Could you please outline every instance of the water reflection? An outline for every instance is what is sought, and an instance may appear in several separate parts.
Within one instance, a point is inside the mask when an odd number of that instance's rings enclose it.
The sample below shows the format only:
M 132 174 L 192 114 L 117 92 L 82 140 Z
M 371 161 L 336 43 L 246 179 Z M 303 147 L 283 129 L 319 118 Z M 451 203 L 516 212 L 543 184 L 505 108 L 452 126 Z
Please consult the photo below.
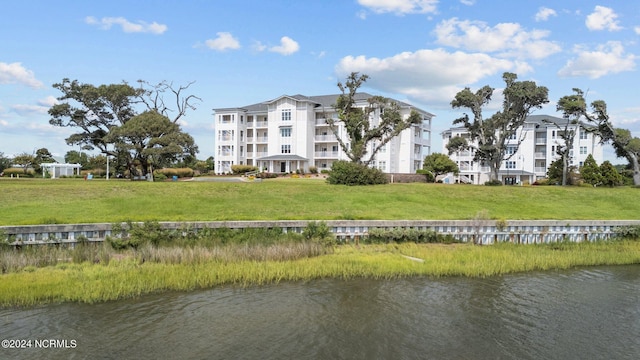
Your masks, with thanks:
M 0 309 L 0 338 L 31 339 L 39 338 L 76 339 L 78 346 L 74 349 L 42 349 L 0 350 L 0 358 L 37 359 L 100 358 L 104 359 L 137 358 L 145 359 L 168 358 L 280 359 L 287 358 L 316 359 L 453 359 L 636 359 L 640 353 L 640 266 L 589 268 L 559 272 L 545 272 L 479 279 L 457 278 L 436 279 L 418 278 L 391 280 L 321 280 L 308 283 L 290 283 L 246 289 L 222 288 L 191 293 L 172 293 L 152 295 L 137 299 L 92 305 L 80 304 L 53 305 L 26 310 Z

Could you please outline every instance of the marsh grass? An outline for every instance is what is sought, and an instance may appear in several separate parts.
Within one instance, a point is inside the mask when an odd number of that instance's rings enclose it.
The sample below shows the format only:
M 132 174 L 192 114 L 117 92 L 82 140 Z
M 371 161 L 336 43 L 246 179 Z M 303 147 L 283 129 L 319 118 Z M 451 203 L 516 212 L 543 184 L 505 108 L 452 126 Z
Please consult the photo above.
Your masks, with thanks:
M 142 182 L 64 179 L 0 179 L 0 225 L 19 225 L 53 223 L 83 223 L 137 221 L 293 220 L 377 219 L 392 220 L 436 219 L 449 220 L 473 219 L 478 212 L 486 211 L 490 218 L 511 220 L 524 219 L 636 219 L 640 209 L 640 191 L 633 187 L 601 188 L 547 186 L 504 186 L 498 187 L 434 184 L 395 184 L 359 187 L 326 184 L 322 180 L 299 179 L 277 179 L 243 183 L 213 182 Z
M 485 277 L 525 271 L 563 269 L 593 265 L 638 264 L 640 260 L 640 242 L 620 241 L 607 243 L 562 244 L 562 246 L 500 244 L 493 246 L 477 246 L 469 244 L 410 244 L 343 245 L 333 247 L 331 252 L 312 247 L 306 249 L 284 249 L 274 245 L 266 248 L 280 254 L 276 256 L 247 256 L 242 248 L 220 250 L 195 248 L 178 250 L 174 249 L 142 250 L 132 256 L 113 258 L 108 264 L 98 264 L 90 262 L 76 263 L 69 262 L 43 268 L 30 267 L 26 270 L 2 275 L 0 283 L 0 306 L 29 306 L 45 303 L 70 301 L 91 303 L 139 296 L 150 293 L 165 291 L 185 291 L 223 285 L 242 286 L 270 284 L 286 281 L 309 281 L 322 278 L 368 278 L 387 279 L 411 276 L 456 276 Z M 298 251 L 296 256 L 288 256 L 287 251 Z M 417 258 L 424 262 L 415 261 L 405 256 Z

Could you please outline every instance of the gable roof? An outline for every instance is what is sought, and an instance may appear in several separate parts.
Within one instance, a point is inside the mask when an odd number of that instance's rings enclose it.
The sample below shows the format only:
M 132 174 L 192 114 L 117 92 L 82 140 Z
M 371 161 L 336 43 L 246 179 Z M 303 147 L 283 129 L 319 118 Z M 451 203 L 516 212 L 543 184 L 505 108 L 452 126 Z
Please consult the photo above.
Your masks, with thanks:
M 268 105 L 281 99 L 285 98 L 289 98 L 297 101 L 314 103 L 318 107 L 330 108 L 334 105 L 341 94 L 318 95 L 314 96 L 306 96 L 301 94 L 291 95 L 287 95 L 285 94 L 268 101 L 257 103 L 235 108 L 218 108 L 212 110 L 219 112 L 234 111 L 257 112 L 264 112 L 268 111 Z M 405 102 L 389 98 L 401 107 L 408 108 L 414 108 L 430 115 L 434 116 L 434 115 Z M 365 101 L 374 96 L 365 92 L 359 92 L 354 95 L 354 99 L 357 101 Z

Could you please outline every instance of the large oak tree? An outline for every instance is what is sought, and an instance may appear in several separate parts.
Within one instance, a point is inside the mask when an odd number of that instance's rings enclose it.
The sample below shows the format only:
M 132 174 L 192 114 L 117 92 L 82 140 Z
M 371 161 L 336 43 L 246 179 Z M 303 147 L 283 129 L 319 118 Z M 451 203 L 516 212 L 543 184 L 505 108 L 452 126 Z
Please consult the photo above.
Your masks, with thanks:
M 58 97 L 59 103 L 49 109 L 50 125 L 73 128 L 77 131 L 66 139 L 68 145 L 78 145 L 85 150 L 97 150 L 102 154 L 124 160 L 132 175 L 139 169 L 144 176 L 151 169 L 150 165 L 172 158 L 182 158 L 185 152 L 195 154 L 197 150 L 192 138 L 183 132 L 176 123 L 190 109 L 195 109 L 193 102 L 200 99 L 193 95 L 183 95 L 191 84 L 175 88 L 171 83 L 163 82 L 154 86 L 140 80 L 138 89 L 126 83 L 95 86 L 64 78 L 61 83 L 57 83 L 52 86 L 61 91 L 63 96 Z M 142 115 L 146 111 L 162 116 L 175 126 L 163 128 L 171 133 L 163 134 L 163 141 L 151 142 L 152 149 L 136 151 L 141 146 L 139 133 L 146 131 L 153 138 L 157 137 L 154 132 L 158 122 L 156 116 Z M 174 98 L 175 102 L 171 107 L 171 101 L 164 99 L 166 95 Z M 135 123 L 127 126 L 128 122 L 141 115 Z M 162 142 L 171 137 L 180 140 Z M 173 146 L 181 142 L 181 146 Z
M 487 85 L 473 93 L 468 87 L 457 93 L 451 104 L 453 109 L 466 108 L 472 113 L 473 119 L 467 114 L 460 118 L 453 121 L 453 125 L 462 124 L 468 132 L 471 143 L 461 140 L 449 144 L 448 149 L 450 154 L 467 148 L 475 148 L 474 160 L 488 165 L 490 169 L 490 181 L 498 181 L 498 172 L 504 160 L 510 159 L 517 152 L 507 155 L 507 145 L 518 148 L 524 139 L 523 135 L 507 144 L 507 140 L 517 135 L 517 129 L 523 125 L 526 119 L 532 112 L 548 102 L 548 89 L 543 86 L 538 86 L 534 81 L 516 81 L 518 75 L 511 73 L 503 73 L 504 87 L 502 109 L 486 120 L 483 116 L 483 109 L 491 100 L 494 89 Z
M 380 96 L 373 96 L 368 99 L 366 107 L 356 106 L 356 94 L 358 90 L 369 77 L 365 74 L 361 75 L 353 71 L 347 78 L 344 84 L 340 81 L 337 85 L 341 91 L 334 106 L 338 119 L 328 118 L 327 122 L 337 139 L 342 150 L 352 162 L 358 163 L 367 166 L 372 162 L 376 154 L 393 138 L 412 125 L 421 123 L 422 118 L 417 111 L 413 110 L 407 118 L 403 117 L 398 104 L 390 99 Z M 343 122 L 348 138 L 340 136 L 338 122 Z
M 598 135 L 603 143 L 611 143 L 618 157 L 623 157 L 627 159 L 633 172 L 633 181 L 636 186 L 640 185 L 640 138 L 633 137 L 629 130 L 615 128 L 611 122 L 607 109 L 606 101 L 600 100 L 595 100 L 588 107 L 582 89 L 573 88 L 574 94 L 562 97 L 558 103 L 558 110 L 562 111 L 565 117 L 570 117 L 579 118 L 583 117 L 595 127 L 589 130 Z

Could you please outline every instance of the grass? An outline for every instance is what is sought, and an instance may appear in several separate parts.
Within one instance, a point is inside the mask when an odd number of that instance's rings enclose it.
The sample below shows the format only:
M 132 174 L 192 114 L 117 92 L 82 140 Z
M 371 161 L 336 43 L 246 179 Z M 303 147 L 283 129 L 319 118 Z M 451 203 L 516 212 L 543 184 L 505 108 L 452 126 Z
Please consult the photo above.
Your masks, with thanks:
M 411 276 L 464 276 L 481 277 L 536 270 L 562 269 L 591 265 L 640 264 L 640 242 L 629 242 L 538 245 L 525 245 L 503 244 L 487 247 L 464 244 L 449 245 L 433 244 L 394 244 L 355 246 L 348 245 L 336 246 L 333 251 L 315 256 L 278 261 L 265 261 L 247 260 L 242 257 L 223 260 L 214 257 L 204 260 L 200 255 L 191 260 L 182 257 L 180 261 L 141 261 L 139 256 L 127 256 L 101 264 L 89 262 L 79 263 L 63 263 L 43 268 L 28 267 L 19 272 L 2 275 L 0 283 L 0 307 L 29 306 L 46 303 L 71 302 L 93 303 L 140 296 L 146 294 L 164 291 L 186 291 L 224 285 L 240 286 L 270 284 L 286 281 L 309 281 L 322 278 L 336 278 L 349 279 L 362 277 L 387 279 Z M 415 261 L 406 256 L 422 260 Z
M 296 220 L 376 219 L 393 220 L 439 219 L 444 220 L 471 219 L 479 212 L 485 210 L 491 218 L 518 220 L 559 219 L 566 220 L 617 219 L 637 219 L 640 212 L 640 189 L 627 187 L 613 188 L 566 187 L 552 186 L 527 187 L 509 186 L 495 187 L 414 183 L 359 187 L 328 185 L 323 180 L 307 179 L 277 179 L 248 183 L 208 182 L 145 182 L 63 179 L 1 179 L 0 187 L 0 225 L 25 225 L 55 223 L 84 223 L 134 221 Z

